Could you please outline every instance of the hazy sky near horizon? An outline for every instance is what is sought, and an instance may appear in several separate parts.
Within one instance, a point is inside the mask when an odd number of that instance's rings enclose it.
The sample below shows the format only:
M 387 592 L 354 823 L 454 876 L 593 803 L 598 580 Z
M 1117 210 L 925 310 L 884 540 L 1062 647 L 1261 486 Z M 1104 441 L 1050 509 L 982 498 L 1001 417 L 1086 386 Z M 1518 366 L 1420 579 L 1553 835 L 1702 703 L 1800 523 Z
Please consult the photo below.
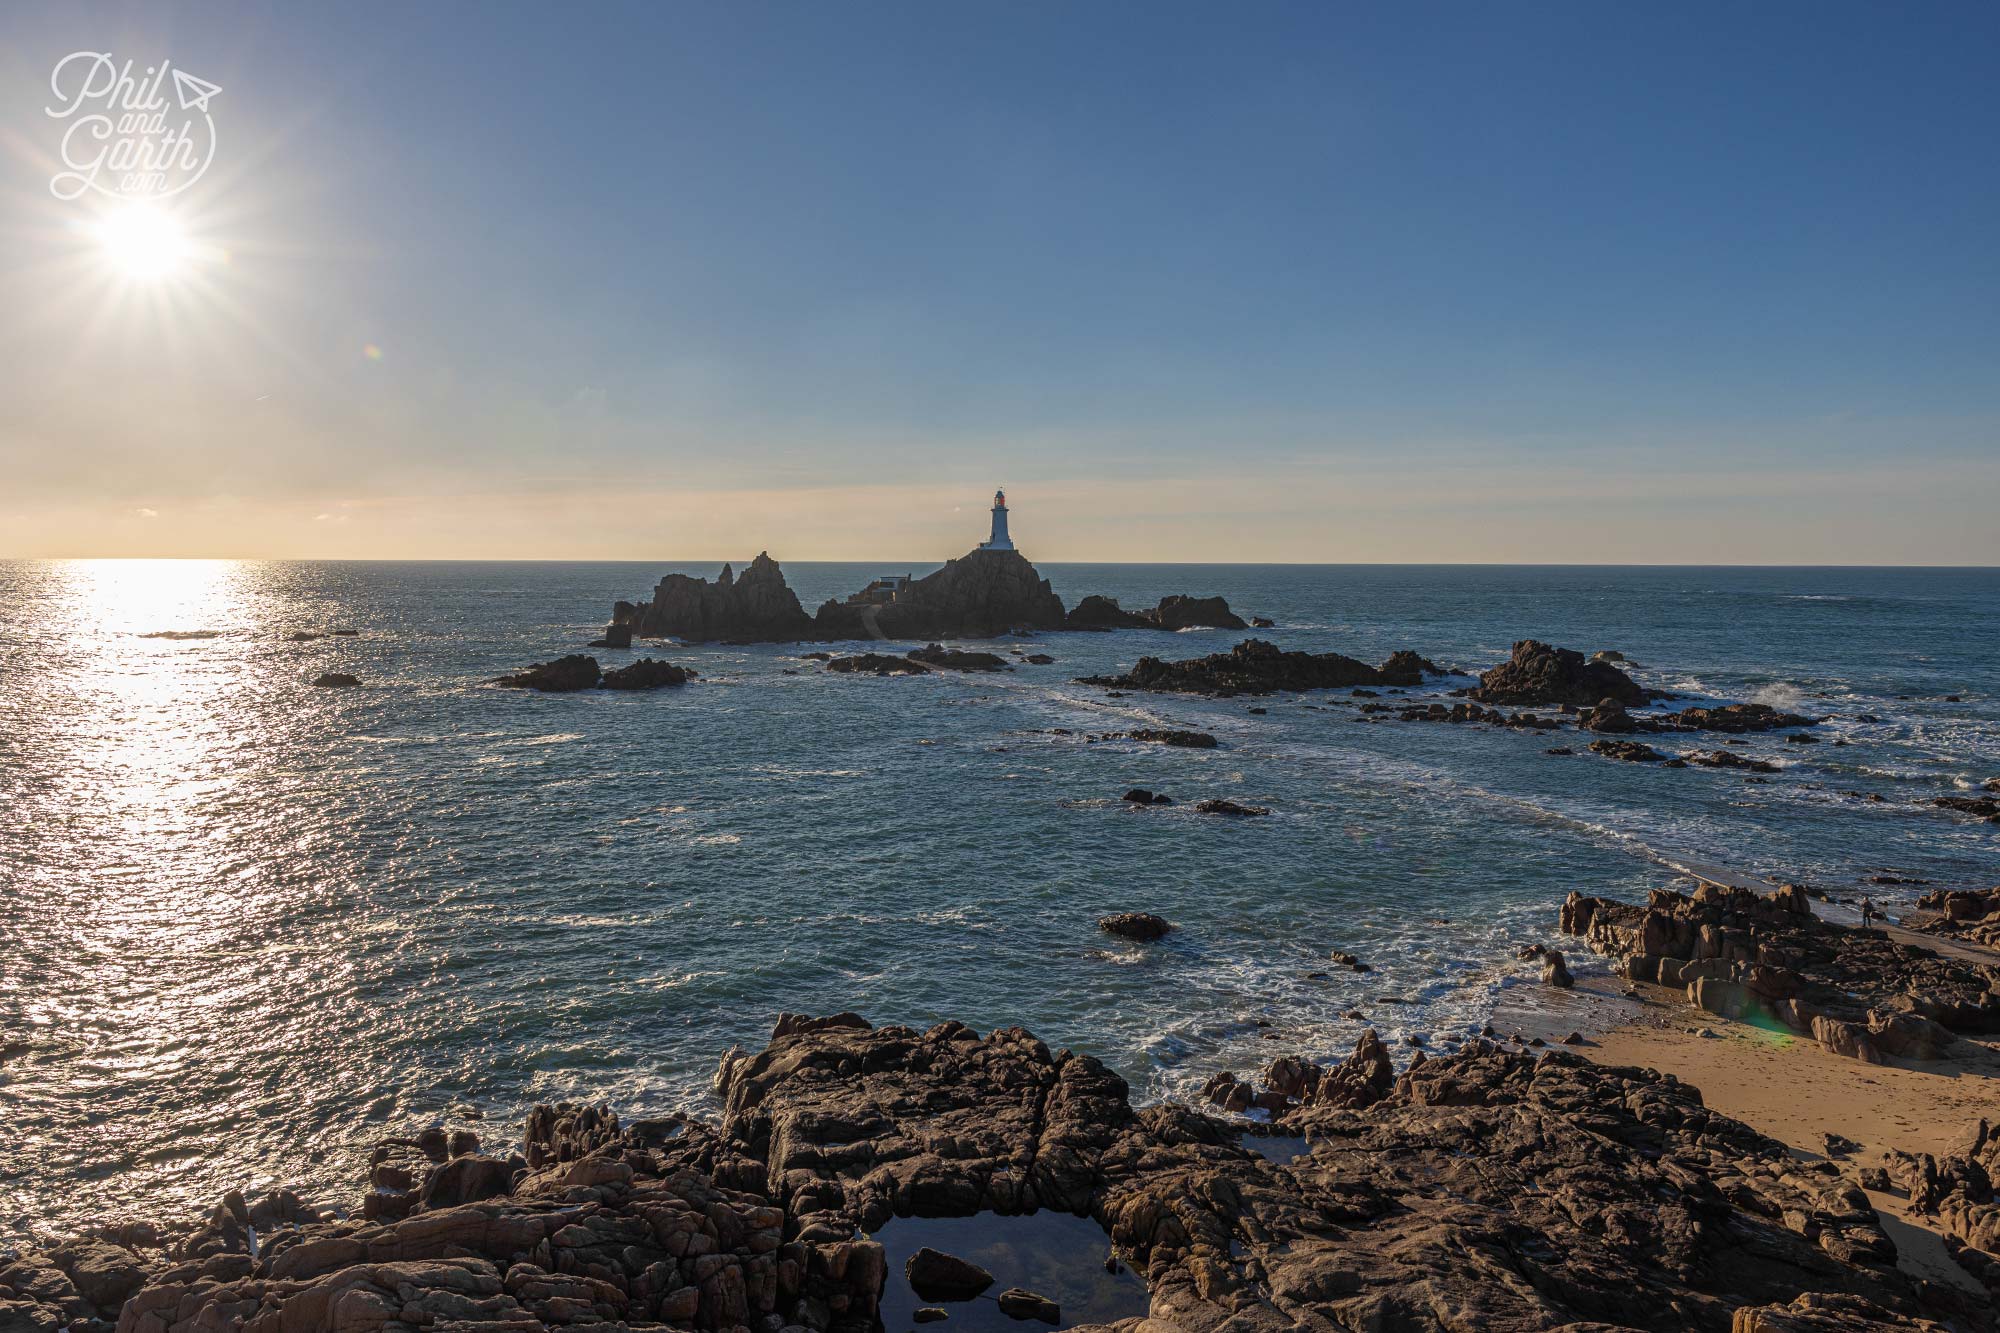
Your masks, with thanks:
M 1989 4 L 1530 5 L 1170 4 L 342 4 L 330 5 L 10 3 L 0 19 L 0 554 L 590 558 L 944 559 L 981 539 L 992 488 L 1008 487 L 1020 547 L 1038 559 L 2000 564 L 1999 9 Z M 107 264 L 87 204 L 54 199 L 50 69 L 78 49 L 175 64 L 218 85 L 214 167 L 170 205 L 197 257 L 162 281 L 132 282 Z

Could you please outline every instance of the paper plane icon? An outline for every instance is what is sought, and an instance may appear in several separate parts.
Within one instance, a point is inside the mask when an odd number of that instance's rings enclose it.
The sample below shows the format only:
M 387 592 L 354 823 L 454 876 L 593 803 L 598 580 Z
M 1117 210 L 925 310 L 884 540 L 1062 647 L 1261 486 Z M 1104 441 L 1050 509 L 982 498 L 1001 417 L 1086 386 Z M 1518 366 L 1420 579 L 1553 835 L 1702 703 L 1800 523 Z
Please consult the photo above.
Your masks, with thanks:
M 173 74 L 180 105 L 183 110 L 197 110 L 206 113 L 210 99 L 221 91 L 220 86 L 191 75 L 176 67 Z

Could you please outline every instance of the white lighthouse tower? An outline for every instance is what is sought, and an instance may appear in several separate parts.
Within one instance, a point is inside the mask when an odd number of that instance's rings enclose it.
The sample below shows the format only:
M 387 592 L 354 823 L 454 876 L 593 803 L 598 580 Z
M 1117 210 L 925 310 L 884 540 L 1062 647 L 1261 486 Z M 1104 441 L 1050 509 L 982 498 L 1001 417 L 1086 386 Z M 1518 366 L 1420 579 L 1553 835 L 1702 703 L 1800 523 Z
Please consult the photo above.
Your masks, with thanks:
M 977 549 L 999 551 L 1011 551 L 1016 550 L 1008 532 L 1008 513 L 1004 490 L 996 490 L 992 510 L 992 525 L 990 538 Z

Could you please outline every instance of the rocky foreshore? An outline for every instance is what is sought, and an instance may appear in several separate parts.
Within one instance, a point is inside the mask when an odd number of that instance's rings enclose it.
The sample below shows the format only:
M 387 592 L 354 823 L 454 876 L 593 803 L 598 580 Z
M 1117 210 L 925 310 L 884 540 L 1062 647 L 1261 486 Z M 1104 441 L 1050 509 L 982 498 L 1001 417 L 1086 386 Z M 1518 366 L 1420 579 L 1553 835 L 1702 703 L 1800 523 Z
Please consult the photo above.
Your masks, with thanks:
M 1224 1330 L 1701 1329 L 1753 1333 L 1993 1326 L 1992 1301 L 1899 1270 L 1896 1244 L 1838 1164 L 1797 1160 L 1779 1143 L 1705 1107 L 1696 1089 L 1646 1069 L 1601 1067 L 1569 1052 L 1510 1050 L 1482 1040 L 1398 1072 L 1371 1031 L 1348 1060 L 1327 1069 L 1291 1059 L 1272 1066 L 1272 1107 L 1303 1152 L 1266 1154 L 1256 1126 L 1172 1104 L 1134 1108 L 1124 1081 L 1089 1055 L 1053 1050 L 1023 1029 L 881 1027 L 844 1015 L 781 1017 L 764 1051 L 726 1054 L 716 1075 L 721 1117 L 622 1122 L 604 1107 L 542 1106 L 529 1115 L 519 1152 L 491 1153 L 470 1134 L 435 1131 L 382 1143 L 345 1217 L 276 1189 L 254 1203 L 233 1194 L 205 1218 L 175 1230 L 130 1223 L 0 1261 L 0 1328 L 92 1333 L 532 1333 L 577 1327 L 874 1333 L 891 1273 L 878 1234 L 901 1217 L 1011 1216 L 1046 1209 L 1096 1220 L 1106 1251 L 1074 1254 L 1076 1265 L 1126 1264 L 1145 1278 L 1151 1313 L 1116 1325 L 1127 1333 Z M 1933 1211 L 1963 1247 L 1993 1247 L 1992 1134 L 1981 1125 L 1959 1157 L 1897 1163 L 1916 1203 Z M 1061 1318 L 1046 1295 L 1012 1289 L 1001 1309 L 1032 1322 Z M 1150 939 L 1171 926 L 1134 913 L 1104 923 Z M 1965 1270 L 1992 1279 L 2000 1259 L 1965 1256 Z

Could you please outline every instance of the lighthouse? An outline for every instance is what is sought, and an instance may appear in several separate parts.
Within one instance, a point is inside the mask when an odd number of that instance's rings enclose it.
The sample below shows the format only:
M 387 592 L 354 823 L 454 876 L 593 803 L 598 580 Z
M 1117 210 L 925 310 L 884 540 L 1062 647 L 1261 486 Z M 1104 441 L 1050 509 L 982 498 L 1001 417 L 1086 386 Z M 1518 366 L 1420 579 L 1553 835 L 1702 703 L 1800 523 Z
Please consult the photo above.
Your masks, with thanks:
M 991 538 L 980 546 L 980 550 L 1011 551 L 1015 549 L 1008 532 L 1008 513 L 1004 490 L 996 490 L 992 510 Z

